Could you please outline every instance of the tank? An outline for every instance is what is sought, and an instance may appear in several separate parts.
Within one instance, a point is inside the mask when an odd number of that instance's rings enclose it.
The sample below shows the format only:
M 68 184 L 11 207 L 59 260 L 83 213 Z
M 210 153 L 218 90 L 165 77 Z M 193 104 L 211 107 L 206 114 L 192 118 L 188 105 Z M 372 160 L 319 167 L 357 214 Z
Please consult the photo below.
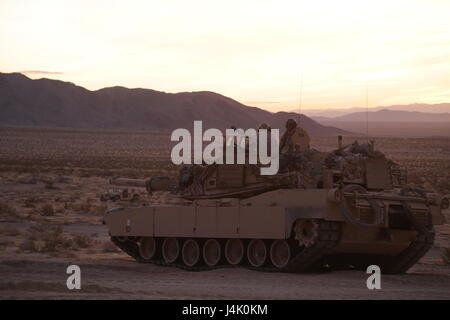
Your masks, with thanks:
M 104 222 L 108 228 L 112 242 L 138 262 L 170 266 L 197 271 L 223 267 L 240 266 L 262 271 L 303 272 L 325 268 L 332 269 L 350 268 L 364 270 L 370 265 L 378 265 L 383 273 L 404 273 L 420 259 L 432 246 L 435 238 L 434 225 L 445 223 L 441 208 L 443 196 L 406 186 L 406 170 L 375 149 L 374 143 L 342 145 L 340 138 L 338 148 L 332 152 L 323 152 L 313 149 L 302 152 L 281 155 L 279 175 L 261 177 L 258 165 L 194 165 L 181 168 L 178 181 L 164 177 L 139 180 L 113 180 L 132 185 L 146 186 L 148 192 L 165 191 L 180 203 L 148 203 L 139 207 L 113 209 L 104 214 Z

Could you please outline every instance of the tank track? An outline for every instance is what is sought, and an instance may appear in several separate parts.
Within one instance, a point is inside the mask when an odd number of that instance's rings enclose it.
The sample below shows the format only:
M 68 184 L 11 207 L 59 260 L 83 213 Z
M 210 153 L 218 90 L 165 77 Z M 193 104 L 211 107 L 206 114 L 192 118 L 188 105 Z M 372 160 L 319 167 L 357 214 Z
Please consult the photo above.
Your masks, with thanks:
M 402 252 L 398 256 L 392 257 L 384 257 L 381 262 L 381 271 L 384 273 L 393 274 L 404 273 L 415 264 L 430 250 L 433 245 L 435 237 L 435 233 L 433 229 L 426 229 L 419 231 L 414 241 Z
M 341 254 L 326 256 L 323 263 L 331 265 L 332 269 L 336 270 L 351 269 L 366 271 L 368 266 L 372 265 L 376 265 L 380 267 L 382 273 L 387 274 L 398 274 L 405 273 L 423 257 L 429 250 L 433 246 L 435 234 L 433 230 L 425 230 L 421 232 L 418 232 L 415 238 L 408 247 L 404 249 L 401 253 L 395 256 L 362 254 Z
M 268 272 L 305 272 L 311 270 L 321 259 L 325 255 L 334 247 L 339 243 L 341 232 L 341 226 L 339 222 L 317 220 L 319 228 L 316 242 L 311 246 L 307 248 L 300 248 L 293 239 L 289 239 L 291 244 L 291 248 L 293 256 L 288 264 L 285 268 L 278 268 L 271 266 L 254 267 L 244 263 L 236 265 L 226 264 L 220 264 L 213 266 L 209 266 L 203 265 L 191 267 L 179 262 L 168 264 L 162 259 L 158 259 L 146 260 L 141 257 L 139 252 L 139 248 L 136 240 L 130 240 L 120 241 L 115 237 L 111 237 L 112 242 L 123 251 L 140 263 L 151 263 L 163 266 L 174 266 L 184 270 L 195 271 L 204 271 L 222 268 L 229 268 L 244 267 L 253 270 Z

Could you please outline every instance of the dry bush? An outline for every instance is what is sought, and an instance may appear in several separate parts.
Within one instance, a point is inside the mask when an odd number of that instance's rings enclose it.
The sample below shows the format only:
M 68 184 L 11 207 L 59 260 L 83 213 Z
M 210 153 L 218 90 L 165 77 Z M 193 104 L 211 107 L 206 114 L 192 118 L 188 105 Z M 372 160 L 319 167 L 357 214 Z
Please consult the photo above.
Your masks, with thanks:
M 6 218 L 10 218 L 19 219 L 21 218 L 16 208 L 12 205 L 6 202 L 2 201 L 0 201 L 0 217 Z
M 443 248 L 442 258 L 444 262 L 446 265 L 450 265 L 450 247 L 446 247 L 448 248 Z
M 93 239 L 93 236 L 86 234 L 74 234 L 72 240 L 73 238 L 74 247 L 79 248 L 88 248 L 92 247 L 96 244 L 96 240 Z
M 24 176 L 21 176 L 17 181 L 18 183 L 25 184 L 35 184 L 39 181 L 38 180 L 36 176 L 37 175 L 28 175 Z
M 1 227 L 0 228 L 0 234 L 7 236 L 19 236 L 22 234 L 19 228 L 14 227 L 10 226 L 3 226 Z
M 94 239 L 98 235 L 80 234 L 73 234 L 70 236 L 64 234 L 62 226 L 53 226 L 39 225 L 31 227 L 27 230 L 27 236 L 25 241 L 20 245 L 19 250 L 21 252 L 28 252 L 49 253 L 62 252 L 70 250 L 75 250 L 93 247 L 98 242 Z
M 48 181 L 46 182 L 45 183 L 45 188 L 48 189 L 56 189 L 55 185 L 54 187 L 54 182 L 52 181 Z
M 40 210 L 40 214 L 43 216 L 54 216 L 55 212 L 53 205 L 49 204 L 45 204 L 41 206 Z
M 18 252 L 29 252 L 31 253 L 40 251 L 37 244 L 35 240 L 27 239 L 19 246 Z
M 101 215 L 109 208 L 105 205 L 93 205 L 90 210 L 90 214 L 91 213 L 95 215 Z
M 63 230 L 61 226 L 54 227 L 42 226 L 38 226 L 34 227 L 30 227 L 27 232 L 28 232 L 28 237 L 22 244 L 19 248 L 20 251 L 25 252 L 40 252 L 45 253 L 54 252 L 58 252 L 70 249 L 73 247 L 73 240 L 67 237 L 63 234 Z
M 1 241 L 0 242 L 0 251 L 4 251 L 6 250 L 8 246 L 13 245 L 14 245 L 14 242 L 12 241 L 7 241 L 3 240 Z
M 73 242 L 72 239 L 70 239 L 64 236 L 62 227 L 58 226 L 59 227 L 53 228 L 47 232 L 43 233 L 44 248 L 44 252 L 55 252 L 69 249 L 73 246 Z
M 89 213 L 91 209 L 91 204 L 87 203 L 89 202 L 84 202 L 82 203 L 74 203 L 68 204 L 68 207 L 74 211 L 84 213 Z
M 73 180 L 69 177 L 67 177 L 63 175 L 59 174 L 56 178 L 56 182 L 59 183 L 67 183 L 72 181 Z
M 77 211 L 80 211 L 84 213 L 89 213 L 91 209 L 92 205 L 88 202 L 84 202 L 79 205 L 79 210 Z
M 446 193 L 448 193 L 450 190 L 450 178 L 448 179 L 442 178 L 438 180 L 436 187 L 437 188 L 439 192 Z
M 34 196 L 33 196 L 26 198 L 24 201 L 24 207 L 27 208 L 35 208 L 37 203 L 42 202 L 42 200 Z

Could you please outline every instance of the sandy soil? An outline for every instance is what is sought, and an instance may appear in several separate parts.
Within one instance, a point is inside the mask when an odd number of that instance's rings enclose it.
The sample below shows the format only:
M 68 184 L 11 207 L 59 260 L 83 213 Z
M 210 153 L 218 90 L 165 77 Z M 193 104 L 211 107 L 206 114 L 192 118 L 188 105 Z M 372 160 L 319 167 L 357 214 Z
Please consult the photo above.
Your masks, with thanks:
M 450 299 L 450 273 L 447 267 L 423 264 L 416 264 L 407 275 L 381 275 L 381 290 L 368 290 L 366 286 L 367 274 L 361 271 L 337 271 L 319 274 L 288 274 L 251 271 L 243 268 L 223 269 L 201 272 L 190 272 L 171 267 L 166 267 L 137 263 L 122 254 L 99 255 L 74 259 L 61 258 L 36 259 L 31 256 L 0 257 L 0 299 L 7 299 Z M 71 264 L 78 264 L 81 269 L 81 290 L 68 290 L 66 286 L 66 268 Z

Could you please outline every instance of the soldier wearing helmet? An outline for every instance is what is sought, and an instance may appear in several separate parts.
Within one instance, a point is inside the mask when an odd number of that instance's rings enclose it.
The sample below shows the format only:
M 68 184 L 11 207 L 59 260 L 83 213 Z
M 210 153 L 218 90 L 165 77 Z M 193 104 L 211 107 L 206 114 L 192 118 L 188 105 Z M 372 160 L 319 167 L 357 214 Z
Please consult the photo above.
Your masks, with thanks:
M 270 131 L 271 129 L 270 125 L 266 123 L 261 123 L 258 129 L 258 130 L 262 129 L 266 129 L 266 130 Z
M 291 118 L 286 121 L 286 130 L 281 138 L 280 143 L 280 149 L 281 153 L 303 152 L 310 149 L 310 138 L 307 132 L 301 128 L 297 127 L 297 122 Z

